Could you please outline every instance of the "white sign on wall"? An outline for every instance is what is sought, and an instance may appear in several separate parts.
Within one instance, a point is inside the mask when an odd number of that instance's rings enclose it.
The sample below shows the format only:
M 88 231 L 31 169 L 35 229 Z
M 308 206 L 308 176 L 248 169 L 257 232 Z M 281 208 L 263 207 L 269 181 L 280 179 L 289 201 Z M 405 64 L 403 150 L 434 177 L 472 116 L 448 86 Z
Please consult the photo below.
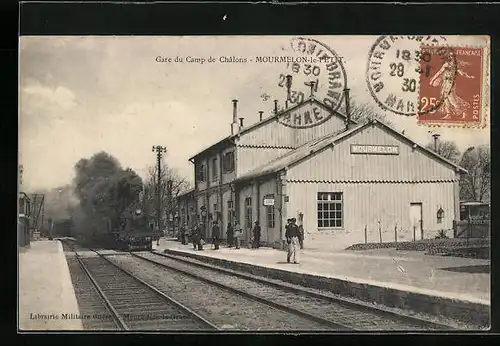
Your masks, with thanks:
M 399 146 L 389 145 L 354 145 L 354 144 L 350 146 L 351 150 L 351 154 L 368 154 L 389 155 L 399 155 Z
M 268 196 L 264 196 L 263 203 L 264 206 L 274 206 L 275 202 L 274 195 L 266 195 Z

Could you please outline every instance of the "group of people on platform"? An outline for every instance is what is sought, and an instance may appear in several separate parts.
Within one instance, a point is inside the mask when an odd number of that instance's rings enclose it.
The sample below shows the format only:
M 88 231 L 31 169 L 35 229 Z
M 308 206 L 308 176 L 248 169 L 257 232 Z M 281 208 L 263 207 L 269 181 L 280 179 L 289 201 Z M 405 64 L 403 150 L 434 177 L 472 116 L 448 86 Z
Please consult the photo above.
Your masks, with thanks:
M 289 218 L 285 227 L 285 238 L 288 246 L 287 257 L 287 262 L 290 263 L 293 259 L 293 263 L 298 263 L 298 248 L 303 249 L 304 231 L 302 224 L 298 226 L 295 218 Z M 180 229 L 180 239 L 182 244 L 186 245 L 190 242 L 192 242 L 194 250 L 202 250 L 205 243 L 205 237 L 204 224 L 199 222 L 190 233 L 185 226 Z M 241 245 L 241 238 L 243 235 L 243 231 L 237 219 L 234 223 L 229 222 L 227 226 L 226 236 L 227 242 L 229 248 L 235 247 L 235 249 L 240 249 Z M 222 237 L 219 221 L 212 221 L 212 227 L 211 238 L 214 250 L 219 250 Z M 259 222 L 255 221 L 252 231 L 251 247 L 255 249 L 260 248 L 261 230 Z

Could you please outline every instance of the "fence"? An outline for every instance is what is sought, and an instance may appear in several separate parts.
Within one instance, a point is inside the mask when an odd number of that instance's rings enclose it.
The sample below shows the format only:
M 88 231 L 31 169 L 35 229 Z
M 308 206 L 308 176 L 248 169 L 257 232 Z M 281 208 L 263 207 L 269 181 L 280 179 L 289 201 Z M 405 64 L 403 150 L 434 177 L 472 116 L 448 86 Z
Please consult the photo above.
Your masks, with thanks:
M 379 220 L 377 229 L 378 243 L 391 242 L 398 243 L 398 241 L 401 241 L 404 236 L 409 235 L 409 231 L 400 227 L 396 224 L 394 226 L 393 231 L 389 230 L 382 231 L 381 223 Z M 423 228 L 420 228 L 420 232 L 417 231 L 417 227 L 415 225 L 412 230 L 410 241 L 424 240 L 424 232 Z M 452 231 L 454 235 L 456 234 L 455 229 L 443 229 L 437 231 L 435 238 L 448 238 L 448 233 L 449 235 Z M 364 230 L 364 243 L 369 244 L 368 237 L 369 230 L 367 225 L 365 225 Z M 404 241 L 409 241 L 405 239 Z
M 490 227 L 491 223 L 490 220 L 478 219 L 468 219 L 470 220 L 458 221 L 454 221 L 453 229 L 455 238 L 490 238 Z

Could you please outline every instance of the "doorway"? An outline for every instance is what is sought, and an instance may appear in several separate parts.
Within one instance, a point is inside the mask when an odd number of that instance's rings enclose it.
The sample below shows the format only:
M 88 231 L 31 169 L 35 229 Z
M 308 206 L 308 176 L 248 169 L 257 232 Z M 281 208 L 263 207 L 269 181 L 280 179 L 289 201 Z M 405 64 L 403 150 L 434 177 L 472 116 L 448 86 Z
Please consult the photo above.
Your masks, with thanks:
M 422 203 L 420 202 L 416 202 L 414 203 L 410 203 L 410 218 L 411 226 L 413 230 L 413 239 L 416 240 L 419 236 L 421 240 L 422 238 L 423 240 L 423 226 Z

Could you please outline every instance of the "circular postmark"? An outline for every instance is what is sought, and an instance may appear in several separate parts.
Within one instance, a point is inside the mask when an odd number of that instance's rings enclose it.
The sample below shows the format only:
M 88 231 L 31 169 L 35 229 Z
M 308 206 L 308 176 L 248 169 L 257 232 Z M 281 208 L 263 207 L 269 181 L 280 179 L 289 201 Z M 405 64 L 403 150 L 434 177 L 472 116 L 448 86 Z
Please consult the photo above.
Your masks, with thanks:
M 441 70 L 454 65 L 455 54 L 452 48 L 445 45 L 446 38 L 441 36 L 380 36 L 370 48 L 366 70 L 366 81 L 371 95 L 382 109 L 398 114 L 408 116 L 420 115 L 435 112 L 445 101 L 454 85 L 454 72 L 446 74 L 448 80 L 444 83 L 438 96 L 431 99 L 421 93 L 429 85 L 435 85 L 439 82 L 433 77 Z
M 342 62 L 342 58 L 332 49 L 323 43 L 311 38 L 297 37 L 292 39 L 290 43 L 291 51 L 289 55 L 291 59 L 285 63 L 285 71 L 278 76 L 278 85 L 283 91 L 283 95 L 288 98 L 287 92 L 288 88 L 287 83 L 287 76 L 291 75 L 292 77 L 288 102 L 289 106 L 297 105 L 302 103 L 312 96 L 334 110 L 338 110 L 343 102 L 343 91 L 347 84 L 346 72 Z M 320 115 L 312 116 L 313 124 L 309 124 L 307 127 L 318 125 L 329 119 Z

